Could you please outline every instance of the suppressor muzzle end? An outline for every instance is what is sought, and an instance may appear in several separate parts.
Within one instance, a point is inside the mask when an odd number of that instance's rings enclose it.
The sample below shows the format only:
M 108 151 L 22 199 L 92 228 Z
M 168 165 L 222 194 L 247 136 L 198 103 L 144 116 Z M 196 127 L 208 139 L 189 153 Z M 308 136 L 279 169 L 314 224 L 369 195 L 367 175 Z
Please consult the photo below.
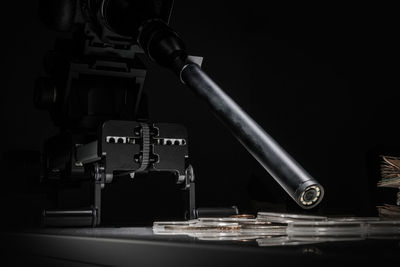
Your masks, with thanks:
M 310 181 L 300 185 L 295 194 L 296 198 L 296 202 L 303 208 L 306 209 L 310 209 L 316 206 L 320 203 L 323 198 L 324 194 L 324 190 L 322 186 L 319 184 L 315 184 Z

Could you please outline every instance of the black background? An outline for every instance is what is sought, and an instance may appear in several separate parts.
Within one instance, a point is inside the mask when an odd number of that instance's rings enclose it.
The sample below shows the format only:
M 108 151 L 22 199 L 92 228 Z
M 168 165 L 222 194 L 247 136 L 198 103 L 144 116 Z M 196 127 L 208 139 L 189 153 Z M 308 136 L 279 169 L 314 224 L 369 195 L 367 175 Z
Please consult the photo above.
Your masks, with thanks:
M 376 189 L 377 176 L 373 164 L 382 151 L 400 152 L 400 139 L 398 135 L 398 110 L 399 88 L 395 78 L 394 42 L 395 38 L 393 8 L 386 6 L 336 4 L 300 5 L 285 2 L 278 6 L 259 1 L 179 1 L 175 2 L 170 25 L 183 37 L 191 54 L 204 57 L 203 69 L 325 187 L 326 195 L 317 212 L 328 214 L 376 215 L 375 205 L 381 201 L 383 191 Z M 188 89 L 181 85 L 172 73 L 147 61 L 148 68 L 145 89 L 149 97 L 150 117 L 152 121 L 181 123 L 187 126 L 190 137 L 190 154 L 197 178 L 197 199 L 200 206 L 238 205 L 244 211 L 251 209 L 255 204 L 271 208 L 286 210 L 295 206 L 286 194 L 219 122 L 202 102 Z M 34 79 L 43 74 L 42 61 L 46 52 L 53 48 L 55 37 L 63 35 L 47 29 L 37 18 L 37 1 L 6 1 L 2 6 L 2 47 L 1 124 L 1 153 L 5 155 L 11 149 L 40 150 L 45 139 L 57 133 L 48 113 L 34 109 L 32 99 Z M 17 207 L 28 207 L 34 202 L 25 181 L 15 179 L 9 165 L 4 164 L 6 176 L 2 178 L 3 207 L 9 207 L 16 203 L 25 203 Z

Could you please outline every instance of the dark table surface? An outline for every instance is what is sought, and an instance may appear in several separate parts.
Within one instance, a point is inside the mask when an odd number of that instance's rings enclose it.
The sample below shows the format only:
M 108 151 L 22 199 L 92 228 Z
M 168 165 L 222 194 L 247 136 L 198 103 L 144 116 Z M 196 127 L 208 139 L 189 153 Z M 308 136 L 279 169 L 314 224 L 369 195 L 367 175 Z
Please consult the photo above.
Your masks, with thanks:
M 384 239 L 362 239 L 350 241 L 336 241 L 318 242 L 318 240 L 304 244 L 281 242 L 275 237 L 279 241 L 272 243 L 267 241 L 268 246 L 260 246 L 261 242 L 256 240 L 234 241 L 224 241 L 200 240 L 196 238 L 182 235 L 155 235 L 150 227 L 124 227 L 120 228 L 57 228 L 10 231 L 2 233 L 1 244 L 1 251 L 6 252 L 3 258 L 7 259 L 9 266 L 30 263 L 39 264 L 43 266 L 175 266 L 303 266 L 351 265 L 376 264 L 383 266 L 400 266 L 400 240 L 389 236 Z

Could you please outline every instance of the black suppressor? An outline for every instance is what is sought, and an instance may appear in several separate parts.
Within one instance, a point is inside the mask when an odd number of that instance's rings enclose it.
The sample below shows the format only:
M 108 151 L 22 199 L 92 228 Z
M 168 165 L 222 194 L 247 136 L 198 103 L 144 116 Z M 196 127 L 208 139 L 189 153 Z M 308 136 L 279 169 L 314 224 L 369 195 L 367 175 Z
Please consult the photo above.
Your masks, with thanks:
M 191 62 L 188 59 L 182 39 L 168 26 L 160 20 L 153 20 L 147 22 L 140 28 L 138 42 L 147 54 L 149 58 L 160 64 L 173 70 L 180 78 L 180 80 L 190 88 L 201 98 L 206 102 L 214 113 L 231 131 L 234 135 L 242 144 L 302 208 L 307 209 L 314 207 L 322 200 L 324 193 L 323 187 L 294 160 L 288 153 L 284 151 L 274 139 L 269 135 L 204 72 L 201 69 L 198 65 Z
M 242 144 L 302 208 L 308 209 L 317 205 L 322 199 L 324 191 L 321 185 L 296 162 L 288 153 L 284 151 L 274 139 L 269 135 L 246 113 L 216 84 L 202 71 L 198 65 L 189 62 L 181 71 L 181 80 L 189 87 L 196 92 L 197 95 L 206 101 L 213 111 L 216 116 L 225 124 Z
M 324 194 L 323 187 L 294 160 L 288 153 L 284 151 L 274 139 L 269 135 L 205 73 L 201 69 L 198 65 L 189 61 L 185 50 L 184 43 L 172 29 L 160 20 L 154 20 L 146 22 L 140 29 L 139 32 L 138 42 L 150 58 L 156 62 L 173 70 L 180 78 L 180 80 L 190 88 L 201 98 L 207 103 L 214 113 L 231 131 L 242 144 L 274 178 L 285 190 L 302 208 L 307 209 L 314 207 L 321 201 Z
M 324 193 L 323 187 L 294 160 L 288 153 L 284 151 L 274 139 L 270 136 L 208 76 L 203 72 L 199 66 L 189 61 L 185 49 L 184 43 L 177 33 L 173 30 L 161 19 L 147 19 L 153 15 L 148 12 L 143 12 L 141 16 L 130 16 L 127 8 L 120 5 L 118 1 L 107 0 L 108 5 L 103 5 L 103 14 L 109 27 L 118 33 L 134 37 L 150 59 L 172 70 L 179 76 L 180 80 L 195 92 L 201 98 L 206 102 L 215 114 L 231 131 L 242 144 L 302 208 L 307 209 L 314 207 L 322 200 Z M 145 11 L 145 6 L 141 7 L 138 3 L 147 3 L 147 1 L 132 1 L 126 2 L 131 4 L 133 10 Z M 138 18 L 143 22 L 138 30 Z M 143 13 L 150 14 L 144 20 Z M 112 8 L 113 12 L 108 12 Z

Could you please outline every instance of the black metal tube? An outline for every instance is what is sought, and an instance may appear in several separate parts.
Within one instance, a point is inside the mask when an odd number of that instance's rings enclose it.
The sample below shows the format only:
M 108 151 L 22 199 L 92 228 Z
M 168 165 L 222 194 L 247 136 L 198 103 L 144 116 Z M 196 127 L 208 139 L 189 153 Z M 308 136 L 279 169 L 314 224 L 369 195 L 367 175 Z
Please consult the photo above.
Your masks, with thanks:
M 324 192 L 323 187 L 294 160 L 288 153 L 284 151 L 274 139 L 269 135 L 237 104 L 208 76 L 205 74 L 199 66 L 193 63 L 189 63 L 183 67 L 180 73 L 181 80 L 209 105 L 211 109 L 215 114 L 231 131 L 242 144 L 272 176 L 297 203 L 303 208 L 308 209 L 317 205 L 322 199 Z
M 150 59 L 172 70 L 180 77 L 181 81 L 189 87 L 201 98 L 207 102 L 211 109 L 215 114 L 231 131 L 244 146 L 273 177 L 296 202 L 303 208 L 308 209 L 317 205 L 322 199 L 324 192 L 323 187 L 277 144 L 277 142 L 270 136 L 221 89 L 214 81 L 203 72 L 199 66 L 189 61 L 185 49 L 184 43 L 177 33 L 160 20 L 155 19 L 147 22 L 143 25 L 139 31 L 138 42 Z

